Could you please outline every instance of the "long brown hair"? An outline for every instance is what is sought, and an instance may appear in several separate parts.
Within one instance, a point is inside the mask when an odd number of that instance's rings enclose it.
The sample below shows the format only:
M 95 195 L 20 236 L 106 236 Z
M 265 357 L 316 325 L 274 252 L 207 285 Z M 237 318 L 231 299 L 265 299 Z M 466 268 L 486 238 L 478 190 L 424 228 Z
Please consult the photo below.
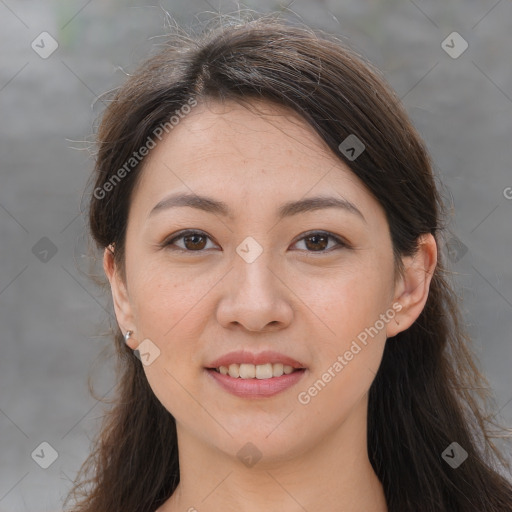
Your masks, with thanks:
M 364 183 L 386 211 L 396 258 L 414 254 L 420 234 L 431 233 L 438 243 L 438 265 L 433 276 L 426 306 L 413 326 L 387 340 L 382 362 L 369 392 L 368 427 L 368 454 L 375 471 L 383 485 L 389 512 L 503 512 L 512 510 L 512 485 L 500 472 L 509 465 L 492 441 L 490 425 L 498 426 L 485 411 L 490 397 L 488 385 L 475 364 L 460 317 L 458 302 L 441 250 L 443 205 L 427 151 L 398 99 L 377 70 L 333 36 L 268 15 L 244 21 L 221 20 L 223 25 L 208 28 L 195 37 L 181 33 L 170 36 L 158 53 L 154 54 L 119 88 L 103 115 L 97 136 L 98 148 L 89 212 L 90 233 L 100 249 L 113 245 L 116 267 L 123 269 L 125 235 L 131 194 L 144 161 L 125 164 L 163 125 L 169 133 L 171 116 L 179 114 L 190 99 L 247 102 L 258 98 L 295 110 Z M 91 454 L 84 463 L 64 504 L 73 499 L 72 512 L 153 512 L 172 495 L 180 480 L 175 420 L 154 395 L 146 379 L 141 362 L 125 344 L 118 327 L 114 336 L 118 365 L 118 382 L 113 405 L 107 413 Z M 455 470 L 441 455 L 455 441 L 468 453 L 468 459 Z M 349 159 L 338 147 L 351 134 L 365 144 L 365 151 L 356 159 Z

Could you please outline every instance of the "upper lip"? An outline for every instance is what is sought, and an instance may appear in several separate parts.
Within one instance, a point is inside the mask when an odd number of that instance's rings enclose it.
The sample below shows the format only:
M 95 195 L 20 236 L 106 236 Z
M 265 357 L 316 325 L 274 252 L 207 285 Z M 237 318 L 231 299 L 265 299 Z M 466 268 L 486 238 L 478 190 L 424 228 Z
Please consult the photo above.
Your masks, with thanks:
M 283 354 L 269 350 L 257 353 L 256 353 L 241 350 L 228 353 L 214 360 L 207 365 L 207 368 L 218 368 L 221 366 L 229 367 L 229 365 L 234 363 L 239 364 L 247 364 L 260 365 L 268 363 L 280 363 L 291 366 L 294 368 L 305 368 L 302 364 L 296 360 Z

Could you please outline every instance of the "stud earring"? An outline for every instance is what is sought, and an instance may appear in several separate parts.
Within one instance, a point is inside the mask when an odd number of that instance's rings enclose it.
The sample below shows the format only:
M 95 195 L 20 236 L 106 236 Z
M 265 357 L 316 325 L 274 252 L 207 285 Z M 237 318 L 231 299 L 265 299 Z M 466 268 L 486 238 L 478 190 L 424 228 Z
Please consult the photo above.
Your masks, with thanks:
M 125 343 L 127 343 L 129 339 L 133 333 L 133 331 L 129 330 L 128 330 L 124 336 Z

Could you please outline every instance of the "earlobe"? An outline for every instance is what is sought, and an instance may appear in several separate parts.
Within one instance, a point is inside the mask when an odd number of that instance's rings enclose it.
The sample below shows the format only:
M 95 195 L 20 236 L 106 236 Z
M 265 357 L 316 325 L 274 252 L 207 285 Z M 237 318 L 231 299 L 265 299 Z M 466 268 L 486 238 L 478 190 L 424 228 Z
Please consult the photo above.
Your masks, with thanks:
M 390 322 L 387 327 L 387 337 L 392 337 L 410 327 L 421 313 L 427 301 L 431 282 L 437 263 L 437 244 L 432 234 L 428 233 L 420 236 L 418 240 L 418 250 L 413 256 L 403 257 L 403 274 L 400 278 L 395 288 L 396 293 L 394 301 L 402 306 L 395 316 L 395 322 Z
M 105 247 L 103 259 L 103 267 L 110 284 L 112 295 L 114 308 L 118 324 L 123 334 L 132 329 L 135 324 L 132 310 L 126 286 L 115 266 L 114 257 L 112 246 Z M 128 346 L 135 348 L 136 344 L 135 339 L 131 338 L 126 341 Z M 134 347 L 130 346 L 134 343 Z

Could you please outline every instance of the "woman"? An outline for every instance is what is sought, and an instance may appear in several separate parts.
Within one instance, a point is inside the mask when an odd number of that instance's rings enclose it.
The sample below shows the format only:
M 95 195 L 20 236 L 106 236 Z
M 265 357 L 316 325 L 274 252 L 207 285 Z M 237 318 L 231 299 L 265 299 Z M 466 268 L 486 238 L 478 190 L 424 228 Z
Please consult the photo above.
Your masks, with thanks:
M 477 370 L 466 343 L 451 285 L 446 281 L 441 252 L 441 202 L 425 147 L 396 98 L 376 70 L 335 39 L 267 17 L 206 32 L 197 38 L 174 38 L 128 79 L 104 113 L 98 136 L 99 148 L 89 215 L 92 236 L 104 253 L 103 265 L 111 287 L 118 327 L 114 336 L 120 364 L 117 397 L 71 494 L 74 512 L 151 512 L 243 510 L 502 512 L 512 510 L 512 486 L 499 472 L 496 462 L 507 463 L 491 442 L 481 403 L 485 381 Z

